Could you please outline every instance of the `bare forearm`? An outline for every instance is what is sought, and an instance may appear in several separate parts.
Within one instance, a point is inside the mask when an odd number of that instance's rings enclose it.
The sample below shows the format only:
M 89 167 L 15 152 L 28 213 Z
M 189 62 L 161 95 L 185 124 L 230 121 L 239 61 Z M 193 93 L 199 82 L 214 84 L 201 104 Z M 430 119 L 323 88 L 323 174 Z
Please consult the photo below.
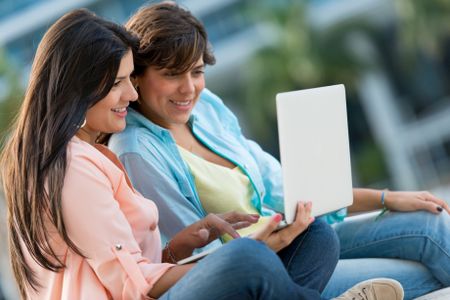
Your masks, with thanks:
M 369 189 L 357 188 L 353 188 L 353 205 L 348 207 L 348 212 L 351 213 L 370 211 L 380 209 L 382 208 L 381 199 L 382 190 Z
M 152 298 L 157 299 L 169 289 L 185 275 L 195 264 L 187 264 L 189 265 L 175 266 L 170 269 L 155 283 L 153 287 L 150 291 L 148 295 Z

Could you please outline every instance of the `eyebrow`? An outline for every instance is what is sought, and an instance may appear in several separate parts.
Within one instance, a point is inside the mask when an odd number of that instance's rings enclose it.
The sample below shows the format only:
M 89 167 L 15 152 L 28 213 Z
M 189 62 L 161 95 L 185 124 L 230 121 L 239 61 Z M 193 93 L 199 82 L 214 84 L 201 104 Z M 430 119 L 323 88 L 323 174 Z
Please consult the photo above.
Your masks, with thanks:
M 116 80 L 121 80 L 125 79 L 132 74 L 133 74 L 134 70 L 131 70 L 133 71 L 128 74 L 130 75 L 120 76 L 116 77 Z

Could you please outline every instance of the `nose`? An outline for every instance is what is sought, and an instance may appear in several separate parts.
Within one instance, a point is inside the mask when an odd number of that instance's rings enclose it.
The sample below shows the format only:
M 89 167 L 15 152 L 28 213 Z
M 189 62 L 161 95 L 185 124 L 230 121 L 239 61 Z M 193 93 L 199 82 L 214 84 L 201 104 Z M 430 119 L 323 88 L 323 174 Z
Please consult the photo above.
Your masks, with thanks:
M 137 100 L 138 98 L 138 94 L 135 87 L 134 86 L 131 81 L 128 81 L 127 87 L 127 91 L 126 96 L 128 101 L 132 102 Z
M 179 89 L 181 93 L 186 94 L 191 94 L 195 92 L 195 84 L 191 74 L 189 73 L 191 72 L 188 72 L 183 76 L 180 87 Z

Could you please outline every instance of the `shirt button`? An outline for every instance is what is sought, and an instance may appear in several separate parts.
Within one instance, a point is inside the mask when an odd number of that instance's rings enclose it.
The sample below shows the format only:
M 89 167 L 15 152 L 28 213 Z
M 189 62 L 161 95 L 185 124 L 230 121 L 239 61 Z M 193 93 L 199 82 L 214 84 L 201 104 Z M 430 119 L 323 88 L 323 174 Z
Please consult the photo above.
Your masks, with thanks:
M 116 250 L 121 250 L 122 249 L 122 245 L 120 244 L 116 244 L 115 246 Z

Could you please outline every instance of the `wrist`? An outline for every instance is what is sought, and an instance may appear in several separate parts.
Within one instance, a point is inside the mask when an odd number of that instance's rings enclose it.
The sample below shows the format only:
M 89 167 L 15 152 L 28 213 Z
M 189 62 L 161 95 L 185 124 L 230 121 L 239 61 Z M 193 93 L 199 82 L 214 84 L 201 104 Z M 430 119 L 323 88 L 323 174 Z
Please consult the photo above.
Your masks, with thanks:
M 382 206 L 383 209 L 390 209 L 392 203 L 392 198 L 393 196 L 396 197 L 392 194 L 396 192 L 394 192 L 387 189 L 386 189 L 382 191 L 382 194 L 380 198 L 380 202 Z
M 380 200 L 381 206 L 382 204 L 382 209 L 380 213 L 375 219 L 376 220 L 377 220 L 382 217 L 385 213 L 389 211 L 388 207 L 386 205 L 386 199 L 388 191 L 389 190 L 383 190 L 382 192 L 381 190 Z
M 171 241 L 167 241 L 165 246 L 162 252 L 162 261 L 165 262 L 172 263 L 176 264 L 179 259 L 177 259 L 177 258 L 173 252 L 171 246 Z
M 178 260 L 183 259 L 191 255 L 192 255 L 194 249 L 190 245 L 186 243 L 186 239 L 184 235 L 178 234 L 171 239 L 169 243 L 169 248 L 173 256 L 177 258 Z

